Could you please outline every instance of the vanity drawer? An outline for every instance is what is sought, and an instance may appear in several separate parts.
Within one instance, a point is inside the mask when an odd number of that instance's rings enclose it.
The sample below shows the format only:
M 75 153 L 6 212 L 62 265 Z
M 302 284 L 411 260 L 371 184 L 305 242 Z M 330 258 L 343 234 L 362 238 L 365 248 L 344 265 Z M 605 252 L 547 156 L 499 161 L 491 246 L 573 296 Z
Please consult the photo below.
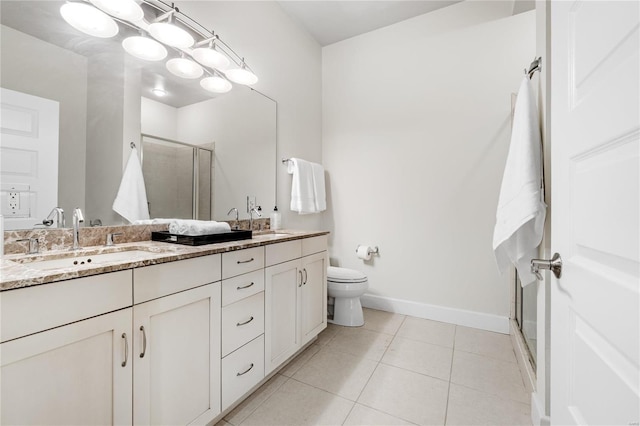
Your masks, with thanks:
M 204 256 L 133 269 L 134 283 L 134 305 L 161 297 L 221 280 L 221 263 L 220 254 Z
M 264 271 L 261 269 L 256 271 L 245 274 L 235 277 L 223 280 L 222 285 L 222 305 L 225 306 L 247 297 L 251 296 L 264 290 Z
M 266 266 L 270 266 L 295 259 L 300 258 L 302 254 L 302 240 L 295 240 L 293 241 L 284 242 L 266 246 Z
M 264 247 L 255 247 L 253 248 L 245 249 L 236 251 L 228 252 L 222 254 L 222 277 L 227 278 L 232 277 L 260 269 L 264 267 Z
M 264 335 L 262 335 L 226 357 L 222 361 L 222 409 L 223 411 L 236 401 L 264 378 Z
M 126 270 L 30 287 L 1 292 L 0 297 L 0 335 L 3 342 L 20 337 L 131 306 L 132 302 L 131 292 L 132 278 L 132 270 Z
M 306 256 L 328 250 L 327 249 L 327 235 L 317 236 L 318 237 L 307 238 L 302 240 L 302 256 Z
M 226 356 L 241 346 L 258 336 L 264 333 L 264 291 L 222 308 L 222 357 Z

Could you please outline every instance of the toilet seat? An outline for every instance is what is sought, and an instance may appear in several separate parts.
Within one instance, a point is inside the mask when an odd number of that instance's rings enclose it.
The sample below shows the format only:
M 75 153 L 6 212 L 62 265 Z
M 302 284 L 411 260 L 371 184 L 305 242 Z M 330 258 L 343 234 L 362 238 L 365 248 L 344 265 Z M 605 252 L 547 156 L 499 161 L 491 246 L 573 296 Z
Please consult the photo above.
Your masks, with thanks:
M 352 283 L 362 283 L 367 281 L 367 276 L 361 272 L 356 270 L 345 268 L 328 266 L 327 271 L 327 280 L 336 283 L 343 283 L 347 284 Z

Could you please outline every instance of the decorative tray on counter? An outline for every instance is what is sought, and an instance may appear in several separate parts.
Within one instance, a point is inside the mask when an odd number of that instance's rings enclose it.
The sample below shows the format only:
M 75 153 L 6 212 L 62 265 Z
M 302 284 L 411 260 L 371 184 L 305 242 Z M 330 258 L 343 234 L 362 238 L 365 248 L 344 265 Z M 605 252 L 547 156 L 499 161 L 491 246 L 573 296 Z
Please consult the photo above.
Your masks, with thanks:
M 173 234 L 167 231 L 162 231 L 152 232 L 151 239 L 155 241 L 195 246 L 210 244 L 252 239 L 252 230 L 232 230 L 227 232 L 203 235 L 189 235 Z

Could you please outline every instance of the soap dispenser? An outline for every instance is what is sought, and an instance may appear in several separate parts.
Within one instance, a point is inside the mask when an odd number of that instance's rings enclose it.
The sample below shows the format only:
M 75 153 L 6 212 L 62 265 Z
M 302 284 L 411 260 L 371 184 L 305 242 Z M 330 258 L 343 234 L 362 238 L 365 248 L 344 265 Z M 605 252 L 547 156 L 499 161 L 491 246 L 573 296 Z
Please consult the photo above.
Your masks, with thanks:
M 277 230 L 281 228 L 281 215 L 278 210 L 276 205 L 271 215 L 270 216 L 270 229 L 275 230 Z

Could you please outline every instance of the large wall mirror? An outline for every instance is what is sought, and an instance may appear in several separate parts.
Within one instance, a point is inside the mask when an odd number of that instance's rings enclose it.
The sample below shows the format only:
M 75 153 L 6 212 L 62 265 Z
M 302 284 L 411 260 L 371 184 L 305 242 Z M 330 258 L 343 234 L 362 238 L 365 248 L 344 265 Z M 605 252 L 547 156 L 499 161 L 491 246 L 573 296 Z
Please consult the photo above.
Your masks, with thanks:
M 59 10 L 64 1 L 0 1 L 1 42 L 0 83 L 4 93 L 13 93 L 55 101 L 58 105 L 57 170 L 54 177 L 47 180 L 56 193 L 54 201 L 43 196 L 21 199 L 20 177 L 22 164 L 48 161 L 46 153 L 20 159 L 20 147 L 5 148 L 14 130 L 2 129 L 2 203 L 6 229 L 33 228 L 55 207 L 61 207 L 67 214 L 67 225 L 74 207 L 81 207 L 85 213 L 85 224 L 115 225 L 128 223 L 111 209 L 121 180 L 122 170 L 131 152 L 130 143 L 134 142 L 144 150 L 142 134 L 201 147 L 212 154 L 209 158 L 198 162 L 200 168 L 210 167 L 211 181 L 199 183 L 200 192 L 211 191 L 201 197 L 198 216 L 203 219 L 228 220 L 227 212 L 234 207 L 246 218 L 246 197 L 251 197 L 266 210 L 275 206 L 276 166 L 276 102 L 256 90 L 235 84 L 230 92 L 218 95 L 204 91 L 197 80 L 185 80 L 168 73 L 163 62 L 151 63 L 129 56 L 121 47 L 121 41 L 135 31 L 122 26 L 119 34 L 110 39 L 93 38 L 75 30 L 61 18 Z M 181 209 L 185 203 L 191 208 L 193 200 L 167 183 L 181 167 L 179 154 L 172 159 L 164 154 L 165 167 L 156 164 L 146 183 L 148 190 L 157 198 L 165 185 L 164 202 L 171 198 Z M 5 213 L 10 203 L 25 212 L 31 208 L 31 216 L 14 220 Z M 19 108 L 6 104 L 3 96 L 2 118 L 16 115 L 20 128 Z M 173 216 L 172 211 L 151 207 L 151 216 Z M 145 161 L 157 161 L 158 153 L 150 151 Z M 9 174 L 17 184 L 9 186 Z M 44 213 L 32 214 L 35 207 Z

